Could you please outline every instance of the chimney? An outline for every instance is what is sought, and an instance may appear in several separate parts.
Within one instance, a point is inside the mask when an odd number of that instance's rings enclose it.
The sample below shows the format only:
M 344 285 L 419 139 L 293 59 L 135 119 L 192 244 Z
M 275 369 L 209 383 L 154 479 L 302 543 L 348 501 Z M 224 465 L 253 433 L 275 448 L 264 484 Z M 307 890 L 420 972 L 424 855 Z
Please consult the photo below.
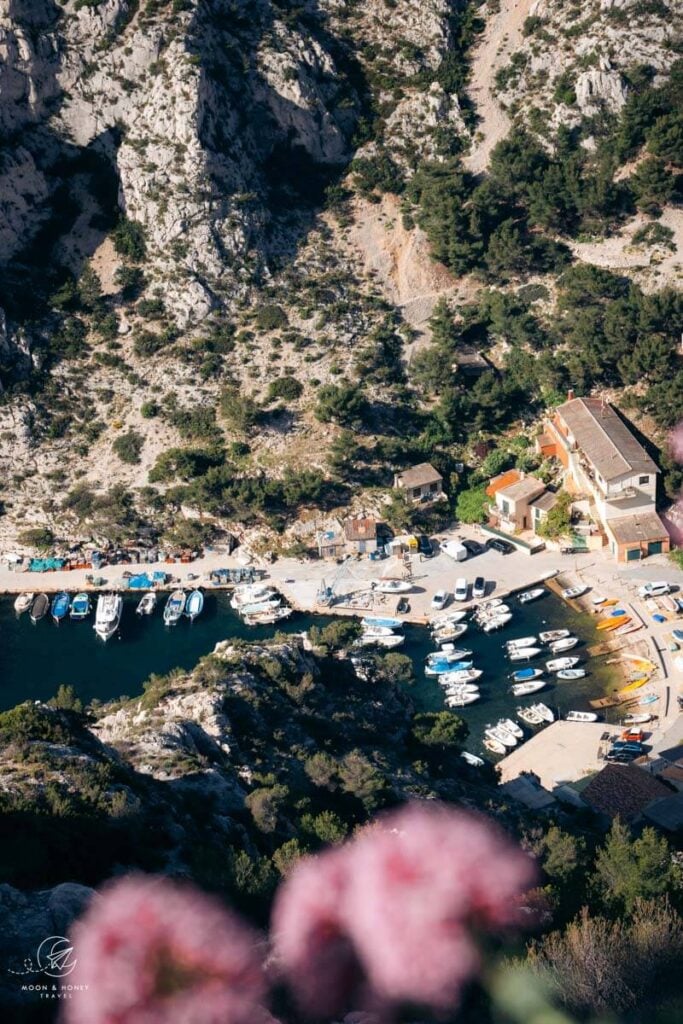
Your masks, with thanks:
M 567 394 L 567 401 L 572 401 L 575 397 L 575 393 L 573 388 L 569 388 Z

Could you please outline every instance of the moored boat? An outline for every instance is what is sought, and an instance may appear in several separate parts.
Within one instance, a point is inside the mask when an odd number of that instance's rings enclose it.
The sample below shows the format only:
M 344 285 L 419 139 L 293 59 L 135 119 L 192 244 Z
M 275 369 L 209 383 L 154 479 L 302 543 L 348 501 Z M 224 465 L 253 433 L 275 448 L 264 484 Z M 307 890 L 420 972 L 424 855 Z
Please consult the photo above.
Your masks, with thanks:
M 70 604 L 70 598 L 68 593 L 64 592 L 59 592 L 53 597 L 51 608 L 51 613 L 53 621 L 58 624 L 68 615 Z
M 436 631 L 458 623 L 467 618 L 468 612 L 464 610 L 460 610 L 433 617 L 429 620 L 429 624 L 432 631 Z
M 499 740 L 492 736 L 486 736 L 482 742 L 484 747 L 490 752 L 499 755 L 506 755 L 506 750 L 505 745 Z
M 528 668 L 519 669 L 512 673 L 511 677 L 515 683 L 526 682 L 540 677 L 543 673 L 542 669 L 527 667 Z
M 105 642 L 115 634 L 120 624 L 123 606 L 123 601 L 121 595 L 116 593 L 109 593 L 98 596 L 94 629 L 98 636 Z
M 487 633 L 503 628 L 512 620 L 512 613 L 508 613 L 493 616 L 482 623 L 482 630 Z
M 532 646 L 537 642 L 537 638 L 534 636 L 528 636 L 509 640 L 505 643 L 508 650 L 514 647 L 528 647 Z
M 624 624 L 628 621 L 630 621 L 630 617 L 622 613 L 622 615 L 618 617 L 608 617 L 598 623 L 596 627 L 597 631 L 610 631 Z
M 524 722 L 529 725 L 535 726 L 543 723 L 542 717 L 530 707 L 518 707 L 516 710 L 517 716 Z
M 647 683 L 649 679 L 649 675 L 644 675 L 639 677 L 638 677 L 619 690 L 620 694 L 630 693 L 640 688 Z
M 522 730 L 513 719 L 509 718 L 499 720 L 498 727 L 505 729 L 518 739 L 522 739 L 524 735 Z
M 473 664 L 472 660 L 459 661 L 443 662 L 439 661 L 429 662 L 424 669 L 427 676 L 441 676 L 450 672 L 459 671 L 464 671 L 472 668 Z
M 455 671 L 446 673 L 441 677 L 442 684 L 457 683 L 464 683 L 473 682 L 481 677 L 483 673 L 480 669 L 472 669 Z
M 14 609 L 17 615 L 21 615 L 30 608 L 35 596 L 33 592 L 22 593 L 17 596 L 14 602 Z
M 546 681 L 543 679 L 536 679 L 514 684 L 510 687 L 510 692 L 516 697 L 526 696 L 541 691 L 546 685 Z
M 394 631 L 401 628 L 403 624 L 402 620 L 396 618 L 375 616 L 365 616 L 361 621 L 361 626 L 365 628 L 385 628 L 390 631 Z
M 277 596 L 277 591 L 270 585 L 262 583 L 255 583 L 251 584 L 242 584 L 235 587 L 230 603 L 234 609 L 239 610 L 242 605 L 265 600 Z
M 552 659 L 546 663 L 546 669 L 551 672 L 557 672 L 571 669 L 578 665 L 581 659 L 578 657 L 561 657 L 563 658 Z
M 546 592 L 545 588 L 541 587 L 537 587 L 523 592 L 519 595 L 518 599 L 520 603 L 525 604 L 536 600 L 542 597 Z
M 471 649 L 457 648 L 451 643 L 446 643 L 441 645 L 439 651 L 433 653 L 427 657 L 438 657 L 442 654 L 453 660 L 462 660 L 471 657 L 473 653 Z
M 549 646 L 552 653 L 557 654 L 572 649 L 580 643 L 579 639 L 570 635 L 558 641 L 552 642 Z
M 392 634 L 391 636 L 371 636 L 363 635 L 354 642 L 353 646 L 357 647 L 376 646 L 390 649 L 403 645 L 405 638 L 403 635 Z
M 143 596 L 136 608 L 136 613 L 139 615 L 143 615 L 147 616 L 152 614 L 156 608 L 157 600 L 157 594 L 151 590 Z
M 29 615 L 31 620 L 34 624 L 41 620 L 47 613 L 50 606 L 50 602 L 48 597 L 44 592 L 35 596 L 31 605 Z
M 177 624 L 182 616 L 185 609 L 186 597 L 184 590 L 176 590 L 169 595 L 164 608 L 163 619 L 165 625 L 170 626 Z
M 483 767 L 486 762 L 481 758 L 467 751 L 462 751 L 460 756 L 470 767 Z
M 85 592 L 81 592 L 76 594 L 72 600 L 69 613 L 72 620 L 79 621 L 88 617 L 91 611 L 91 604 L 89 595 Z
M 449 695 L 445 697 L 445 704 L 449 707 L 463 707 L 477 702 L 481 696 L 479 692 L 468 692 L 456 695 Z
M 588 674 L 584 668 L 572 668 L 570 669 L 564 669 L 557 672 L 557 678 L 561 680 L 574 680 L 583 678 Z
M 459 623 L 445 628 L 442 630 L 434 631 L 432 635 L 435 642 L 450 641 L 456 640 L 467 632 L 468 627 L 467 623 Z
M 531 706 L 541 717 L 545 721 L 550 723 L 554 722 L 555 718 L 554 714 L 548 706 L 540 702 Z
M 508 651 L 508 657 L 510 661 L 519 661 L 528 660 L 535 657 L 541 653 L 541 649 L 534 647 L 520 647 L 518 648 L 513 648 Z
M 585 585 L 578 585 L 573 587 L 564 589 L 562 592 L 562 597 L 566 600 L 576 599 L 586 593 L 589 588 Z
M 646 706 L 654 703 L 659 700 L 659 696 L 656 694 L 649 694 L 640 698 L 638 702 L 639 706 Z
M 539 640 L 544 643 L 548 643 L 555 642 L 570 636 L 570 629 L 556 629 L 539 633 Z
M 393 636 L 394 630 L 388 627 L 380 626 L 369 626 L 363 628 L 363 635 L 376 637 L 383 636 Z
M 582 711 L 569 711 L 565 717 L 567 721 L 571 722 L 590 723 L 597 722 L 598 718 L 598 713 Z
M 624 718 L 624 724 L 632 725 L 639 724 L 645 724 L 651 721 L 653 716 L 648 713 L 632 713 L 626 715 Z
M 191 591 L 187 597 L 185 605 L 184 614 L 193 622 L 202 612 L 204 605 L 204 595 L 200 588 L 196 588 Z
M 294 610 L 291 607 L 279 604 L 278 606 L 255 614 L 243 615 L 243 620 L 245 624 L 250 626 L 267 625 L 273 624 L 292 615 Z M 395 639 L 401 642 L 405 639 L 401 636 L 398 637 L 390 636 L 388 637 L 372 638 L 373 642 L 391 641 Z
M 513 747 L 517 745 L 517 740 L 515 736 L 507 730 L 499 725 L 486 727 L 484 735 L 488 738 L 492 738 L 500 742 L 506 747 Z

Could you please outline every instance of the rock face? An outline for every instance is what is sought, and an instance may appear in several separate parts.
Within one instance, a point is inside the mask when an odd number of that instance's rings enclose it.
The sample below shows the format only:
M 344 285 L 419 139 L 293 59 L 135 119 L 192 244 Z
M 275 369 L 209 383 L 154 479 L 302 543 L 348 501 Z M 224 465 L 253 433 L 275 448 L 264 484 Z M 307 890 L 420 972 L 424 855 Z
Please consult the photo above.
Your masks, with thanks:
M 596 113 L 603 109 L 616 114 L 626 104 L 627 91 L 619 72 L 610 70 L 590 70 L 579 75 L 576 82 L 576 101 L 582 113 L 588 115 Z

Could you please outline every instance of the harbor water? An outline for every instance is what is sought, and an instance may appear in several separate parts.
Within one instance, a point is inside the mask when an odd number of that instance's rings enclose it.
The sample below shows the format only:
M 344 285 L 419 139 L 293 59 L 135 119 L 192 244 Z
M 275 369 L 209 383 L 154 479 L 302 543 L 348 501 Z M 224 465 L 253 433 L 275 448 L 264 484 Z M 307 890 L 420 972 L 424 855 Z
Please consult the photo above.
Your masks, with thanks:
M 295 615 L 274 627 L 247 627 L 229 606 L 229 595 L 224 591 L 207 592 L 204 613 L 192 625 L 185 619 L 172 629 L 163 626 L 160 603 L 152 617 L 139 617 L 134 613 L 139 597 L 125 597 L 120 635 L 105 644 L 93 633 L 93 616 L 82 622 L 63 621 L 58 627 L 48 617 L 34 626 L 26 613 L 17 619 L 11 597 L 0 600 L 0 708 L 6 709 L 26 700 L 48 700 L 61 684 L 71 684 L 85 704 L 95 698 L 103 701 L 140 694 L 145 680 L 153 673 L 163 674 L 177 667 L 189 669 L 219 641 L 235 637 L 258 640 L 280 632 L 293 633 L 330 622 L 329 616 Z M 479 702 L 457 711 L 470 725 L 469 749 L 478 751 L 485 726 L 513 713 L 518 705 L 543 701 L 562 716 L 569 710 L 586 710 L 590 699 L 602 696 L 620 685 L 620 678 L 605 659 L 587 659 L 586 646 L 605 636 L 595 632 L 594 620 L 588 615 L 577 614 L 549 592 L 542 599 L 524 606 L 511 598 L 514 620 L 502 631 L 486 635 L 473 622 L 456 645 L 473 650 L 472 660 L 484 673 L 479 681 L 482 697 Z M 543 691 L 520 700 L 509 694 L 511 672 L 527 663 L 511 665 L 505 656 L 505 641 L 555 628 L 569 628 L 583 643 L 568 654 L 580 656 L 589 672 L 585 679 L 563 682 L 546 673 L 548 684 Z M 421 625 L 405 624 L 406 643 L 399 650 L 413 658 L 416 678 L 410 694 L 418 710 L 439 710 L 445 707 L 438 680 L 424 674 L 425 657 L 434 647 L 428 630 Z M 551 655 L 545 652 L 529 664 L 540 668 Z

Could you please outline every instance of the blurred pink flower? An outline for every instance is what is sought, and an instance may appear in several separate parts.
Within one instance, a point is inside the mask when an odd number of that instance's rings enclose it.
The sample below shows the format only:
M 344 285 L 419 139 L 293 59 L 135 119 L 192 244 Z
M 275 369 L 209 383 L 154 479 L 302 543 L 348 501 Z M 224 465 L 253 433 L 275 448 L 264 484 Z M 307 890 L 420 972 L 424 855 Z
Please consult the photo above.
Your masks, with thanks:
M 64 1006 L 65 1024 L 251 1024 L 272 1019 L 259 1007 L 265 988 L 258 948 L 258 936 L 214 900 L 190 888 L 164 879 L 132 876 L 107 886 L 70 933 L 78 963 L 68 981 L 88 988 L 75 994 Z
M 487 819 L 433 804 L 414 804 L 383 819 L 380 827 L 369 829 L 342 848 L 295 867 L 278 894 L 274 918 L 275 946 L 283 967 L 304 1007 L 317 1011 L 330 990 L 329 972 L 320 967 L 334 962 L 335 950 L 344 947 L 346 964 L 353 963 L 352 950 L 363 968 L 373 1000 L 386 1004 L 411 1001 L 442 1009 L 456 1005 L 465 982 L 477 973 L 479 958 L 472 931 L 501 928 L 519 921 L 519 897 L 534 881 L 533 861 Z M 333 977 L 334 992 L 343 992 L 342 973 Z
M 679 423 L 670 434 L 669 441 L 669 446 L 672 454 L 678 463 L 683 464 L 683 423 Z

